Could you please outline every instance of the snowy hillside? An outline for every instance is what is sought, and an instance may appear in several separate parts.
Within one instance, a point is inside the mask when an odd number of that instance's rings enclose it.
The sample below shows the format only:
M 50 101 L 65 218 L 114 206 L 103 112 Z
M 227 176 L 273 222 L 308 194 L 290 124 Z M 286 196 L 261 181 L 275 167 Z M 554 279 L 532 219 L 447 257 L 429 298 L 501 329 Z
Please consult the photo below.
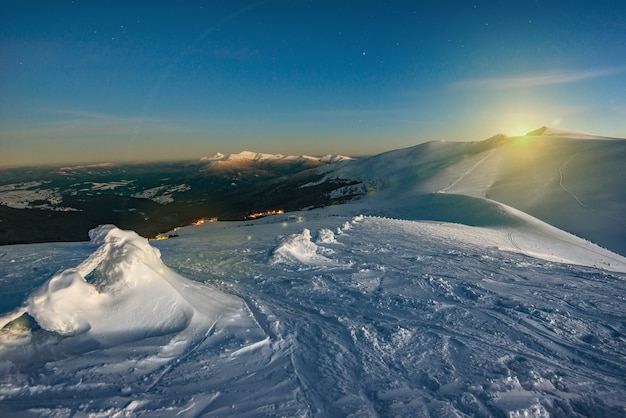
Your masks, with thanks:
M 600 228 L 597 236 L 621 237 L 624 192 L 616 180 L 625 141 L 575 138 L 569 133 L 544 130 L 522 138 L 498 136 L 476 143 L 436 142 L 326 167 L 298 187 L 302 194 L 324 184 L 339 185 L 330 194 L 362 197 L 348 203 L 241 222 L 200 223 L 171 232 L 172 239 L 152 241 L 108 225 L 90 231 L 91 242 L 0 246 L 0 416 L 209 416 L 255 417 L 296 416 L 470 416 L 475 417 L 626 416 L 626 258 L 525 213 L 554 211 L 569 228 L 580 222 L 590 230 L 611 224 L 616 233 Z
M 46 244 L 0 247 L 0 273 L 5 314 L 0 321 L 0 411 L 5 417 L 27 412 L 44 415 L 88 414 L 130 416 L 379 416 L 505 415 L 518 416 L 620 416 L 626 412 L 624 298 L 626 294 L 626 259 L 545 226 L 537 230 L 499 229 L 348 215 L 349 206 L 265 218 L 249 223 L 214 223 L 178 230 L 179 238 L 158 242 L 159 252 L 137 235 L 106 227 L 92 232 L 92 244 Z M 568 258 L 580 265 L 556 262 Z
M 432 142 L 405 149 L 392 151 L 365 159 L 324 168 L 325 180 L 340 179 L 360 180 L 361 184 L 343 190 L 350 193 L 360 193 L 377 208 L 375 213 L 383 213 L 407 219 L 426 219 L 450 221 L 473 225 L 495 225 L 510 221 L 502 218 L 502 211 L 498 203 L 513 207 L 569 232 L 626 256 L 626 192 L 621 173 L 626 173 L 626 140 L 605 138 L 582 133 L 543 127 L 522 137 L 509 137 L 498 135 L 481 142 Z

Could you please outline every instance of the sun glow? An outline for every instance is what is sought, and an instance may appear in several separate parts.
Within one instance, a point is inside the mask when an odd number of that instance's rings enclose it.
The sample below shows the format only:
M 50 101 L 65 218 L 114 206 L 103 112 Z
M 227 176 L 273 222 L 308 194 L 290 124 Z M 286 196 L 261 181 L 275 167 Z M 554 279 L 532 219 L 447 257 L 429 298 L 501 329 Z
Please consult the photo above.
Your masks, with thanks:
M 515 122 L 517 123 L 513 123 L 511 129 L 510 127 L 509 135 L 515 137 L 520 136 L 524 136 L 535 128 L 531 127 L 527 122 Z

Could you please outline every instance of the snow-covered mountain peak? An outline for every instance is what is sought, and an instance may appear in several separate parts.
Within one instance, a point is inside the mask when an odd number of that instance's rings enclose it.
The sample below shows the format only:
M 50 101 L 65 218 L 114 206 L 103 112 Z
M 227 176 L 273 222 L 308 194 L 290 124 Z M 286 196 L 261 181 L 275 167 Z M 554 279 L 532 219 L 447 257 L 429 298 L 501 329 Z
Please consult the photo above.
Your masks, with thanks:
M 223 160 L 225 157 L 225 155 L 219 152 L 218 152 L 210 156 L 206 156 L 201 158 L 201 161 L 216 161 Z
M 260 153 L 249 151 L 244 151 L 234 154 L 230 154 L 226 156 L 225 161 L 233 161 L 246 160 L 259 161 L 276 160 L 283 159 L 285 155 L 279 154 L 272 154 Z
M 347 156 L 335 154 L 329 154 L 319 157 L 304 155 L 295 156 L 289 155 L 263 153 L 248 151 L 243 151 L 235 154 L 223 154 L 219 152 L 209 157 L 203 157 L 201 161 L 218 162 L 303 162 L 308 162 L 328 164 L 336 163 L 340 161 L 351 160 L 352 158 Z
M 531 136 L 535 137 L 542 136 L 556 137 L 573 138 L 596 139 L 606 139 L 606 137 L 595 135 L 589 133 L 570 130 L 546 126 L 542 126 L 541 128 L 528 132 L 525 136 L 529 137 Z
M 328 154 L 319 158 L 321 162 L 330 164 L 342 161 L 352 160 L 353 158 L 346 156 L 338 154 Z
M 241 151 L 243 152 L 232 154 L 223 154 L 219 152 L 209 157 L 204 157 L 200 159 L 203 161 L 229 161 L 250 160 L 254 161 L 265 160 L 274 160 L 283 158 L 285 156 L 278 154 L 267 154 L 259 153 L 248 151 Z

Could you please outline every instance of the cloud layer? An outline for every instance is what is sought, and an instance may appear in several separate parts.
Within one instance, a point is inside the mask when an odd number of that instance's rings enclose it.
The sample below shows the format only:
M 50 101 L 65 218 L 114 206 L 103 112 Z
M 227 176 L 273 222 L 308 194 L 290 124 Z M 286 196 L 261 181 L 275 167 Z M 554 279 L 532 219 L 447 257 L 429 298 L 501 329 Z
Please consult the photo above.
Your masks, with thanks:
M 582 71 L 578 70 L 557 70 L 540 72 L 532 74 L 465 80 L 453 83 L 451 86 L 458 89 L 479 90 L 494 90 L 523 89 L 541 86 L 567 83 L 612 75 L 626 70 L 623 66 L 603 69 Z

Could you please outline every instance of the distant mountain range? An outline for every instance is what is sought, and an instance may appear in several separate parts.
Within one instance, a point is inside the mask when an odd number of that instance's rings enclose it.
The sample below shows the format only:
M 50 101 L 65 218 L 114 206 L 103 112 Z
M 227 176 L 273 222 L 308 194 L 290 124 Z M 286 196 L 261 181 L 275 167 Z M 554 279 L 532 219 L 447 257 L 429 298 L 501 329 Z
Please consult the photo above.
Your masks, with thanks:
M 227 162 L 267 162 L 274 163 L 278 162 L 295 163 L 309 163 L 315 166 L 321 164 L 328 164 L 352 159 L 351 157 L 340 155 L 333 155 L 329 154 L 321 157 L 316 157 L 305 155 L 293 156 L 278 154 L 269 154 L 246 151 L 235 154 L 231 154 L 225 155 L 219 152 L 209 157 L 202 157 L 200 161 Z
M 137 164 L 133 165 L 103 164 L 69 167 L 20 168 L 0 171 L 0 244 L 52 241 L 86 240 L 88 230 L 100 224 L 111 223 L 150 236 L 205 218 L 244 220 L 251 216 L 279 210 L 290 211 L 350 202 L 358 206 L 361 198 L 376 215 L 454 222 L 472 225 L 507 225 L 521 221 L 502 206 L 511 207 L 621 254 L 626 254 L 626 191 L 621 178 L 626 171 L 626 140 L 601 137 L 590 134 L 543 127 L 522 136 L 510 137 L 499 135 L 477 142 L 430 142 L 361 159 L 332 155 L 321 157 L 289 156 L 248 152 L 226 155 L 219 153 L 193 162 Z

